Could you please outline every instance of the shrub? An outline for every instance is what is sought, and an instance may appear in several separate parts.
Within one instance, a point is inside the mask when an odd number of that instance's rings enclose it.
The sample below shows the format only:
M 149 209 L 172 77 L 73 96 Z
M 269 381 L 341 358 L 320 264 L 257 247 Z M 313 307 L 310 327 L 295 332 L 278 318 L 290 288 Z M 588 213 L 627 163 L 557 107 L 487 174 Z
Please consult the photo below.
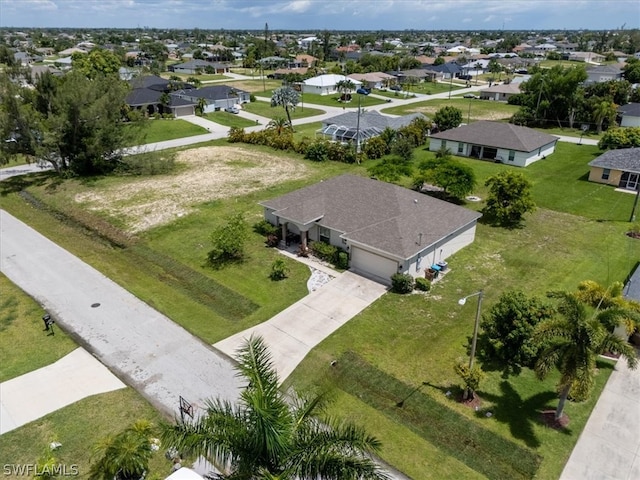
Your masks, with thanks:
M 277 234 L 278 228 L 267 221 L 267 220 L 263 219 L 254 224 L 253 227 L 254 232 L 260 235 L 267 236 L 273 234 Z
M 271 266 L 271 271 L 269 275 L 270 279 L 274 281 L 278 281 L 283 279 L 287 277 L 288 270 L 289 270 L 284 260 L 279 258 L 274 261 Z
M 312 138 L 306 136 L 302 137 L 299 141 L 294 143 L 293 148 L 293 149 L 296 153 L 304 155 L 307 149 L 312 142 Z
M 334 246 L 324 242 L 316 241 L 311 244 L 311 249 L 314 255 L 322 260 L 332 263 L 335 261 L 337 255 L 338 249 Z
M 461 379 L 463 383 L 464 395 L 463 399 L 467 399 L 470 395 L 474 399 L 474 392 L 478 389 L 481 382 L 485 377 L 485 374 L 479 366 L 475 365 L 471 368 L 464 362 L 460 362 L 454 365 L 454 371 Z
M 431 283 L 428 279 L 421 277 L 415 279 L 415 288 L 418 290 L 426 292 L 430 291 L 431 287 Z
M 252 93 L 251 93 L 249 98 L 251 103 L 256 102 L 256 96 Z
M 388 149 L 387 145 L 381 137 L 377 136 L 368 140 L 364 145 L 362 149 L 368 159 L 376 159 L 380 158 L 386 154 Z
M 218 268 L 229 262 L 242 260 L 244 256 L 244 249 L 245 243 L 248 237 L 248 227 L 242 215 L 238 214 L 226 218 L 227 223 L 214 230 L 211 235 L 212 249 L 208 254 L 208 260 L 211 265 Z
M 335 267 L 342 270 L 346 270 L 348 268 L 349 258 L 347 253 L 343 251 L 339 251 L 337 255 L 335 263 Z
M 266 242 L 267 246 L 273 248 L 273 247 L 277 247 L 280 241 L 279 237 L 275 234 L 268 234 L 267 237 Z
M 229 142 L 234 143 L 238 143 L 245 142 L 245 136 L 246 136 L 245 132 L 243 128 L 235 127 L 231 127 L 229 130 L 228 136 L 227 138 Z
M 414 278 L 408 274 L 403 274 L 397 273 L 391 276 L 392 286 L 391 290 L 396 293 L 403 294 L 407 294 L 412 292 L 414 287 Z
M 328 160 L 328 150 L 326 141 L 320 140 L 309 144 L 305 153 L 305 159 L 320 162 Z

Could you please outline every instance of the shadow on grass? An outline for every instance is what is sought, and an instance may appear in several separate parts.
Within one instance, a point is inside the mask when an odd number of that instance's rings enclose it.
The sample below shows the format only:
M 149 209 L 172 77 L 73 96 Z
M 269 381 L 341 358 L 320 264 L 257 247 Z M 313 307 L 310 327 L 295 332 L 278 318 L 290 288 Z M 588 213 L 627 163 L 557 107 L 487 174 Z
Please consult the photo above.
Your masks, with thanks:
M 59 177 L 56 179 L 56 172 L 43 172 L 39 173 L 35 173 L 27 175 L 21 175 L 8 178 L 0 182 L 0 196 L 6 196 L 10 194 L 19 192 L 27 188 L 34 186 L 41 186 L 46 184 L 52 180 L 58 184 L 62 181 Z
M 483 392 L 480 395 L 482 399 L 493 403 L 493 406 L 480 409 L 475 413 L 479 417 L 486 418 L 488 413 L 497 421 L 509 425 L 511 435 L 525 442 L 528 447 L 537 448 L 541 446 L 540 440 L 536 436 L 533 429 L 534 424 L 540 423 L 540 416 L 542 411 L 556 408 L 548 403 L 558 398 L 556 393 L 551 391 L 538 393 L 524 400 L 507 381 L 503 381 L 499 384 L 503 395 L 494 395 Z M 570 435 L 571 429 L 562 429 L 562 433 Z

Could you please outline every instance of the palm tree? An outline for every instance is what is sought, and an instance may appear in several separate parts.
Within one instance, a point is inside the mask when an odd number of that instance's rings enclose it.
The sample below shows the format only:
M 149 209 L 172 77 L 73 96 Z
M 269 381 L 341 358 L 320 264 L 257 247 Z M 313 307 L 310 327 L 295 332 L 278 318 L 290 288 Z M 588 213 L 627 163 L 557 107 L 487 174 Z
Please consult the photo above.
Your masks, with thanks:
M 113 437 L 107 437 L 95 446 L 93 455 L 99 455 L 98 460 L 92 464 L 89 474 L 89 480 L 138 480 L 144 478 L 148 468 L 149 461 L 153 453 L 151 436 L 154 428 L 151 423 L 145 420 L 138 420 L 131 426 Z
M 601 133 L 604 120 L 608 120 L 611 125 L 615 121 L 616 111 L 616 105 L 612 102 L 608 100 L 603 100 L 596 105 L 593 110 L 593 119 L 596 124 L 597 128 L 597 134 Z
M 608 331 L 603 322 L 602 316 L 612 314 L 606 310 L 589 316 L 585 306 L 573 295 L 559 292 L 560 302 L 558 308 L 561 317 L 543 321 L 537 326 L 534 338 L 544 342 L 544 347 L 535 366 L 535 371 L 539 379 L 544 379 L 555 366 L 562 374 L 558 386 L 560 396 L 555 415 L 556 421 L 562 417 L 564 406 L 570 392 L 577 398 L 587 397 L 594 383 L 594 376 L 597 356 L 607 351 L 625 356 L 630 368 L 635 368 L 637 363 L 634 349 L 626 342 Z
M 355 85 L 353 81 L 349 79 L 344 79 L 346 80 L 341 80 L 336 83 L 336 88 L 341 94 L 341 98 L 347 98 L 348 94 L 355 89 Z
M 290 125 L 286 118 L 278 116 L 271 120 L 267 125 L 267 129 L 274 130 L 278 136 L 282 135 L 290 126 Z
M 195 109 L 196 114 L 200 116 L 202 116 L 206 107 L 208 104 L 205 98 L 199 97 Z
M 274 89 L 271 99 L 271 107 L 282 106 L 285 110 L 289 124 L 293 128 L 290 114 L 290 110 L 295 110 L 296 105 L 300 102 L 300 94 L 293 88 L 289 86 L 285 86 Z
M 279 381 L 269 353 L 262 339 L 252 336 L 238 351 L 236 369 L 248 381 L 237 404 L 219 399 L 207 401 L 207 415 L 163 425 L 163 444 L 174 447 L 182 454 L 202 456 L 214 461 L 222 472 L 222 478 L 238 480 L 269 479 L 387 479 L 385 475 L 369 456 L 380 447 L 378 440 L 368 435 L 360 427 L 328 417 L 318 418 L 326 403 L 323 396 L 299 397 L 291 398 L 278 389 Z

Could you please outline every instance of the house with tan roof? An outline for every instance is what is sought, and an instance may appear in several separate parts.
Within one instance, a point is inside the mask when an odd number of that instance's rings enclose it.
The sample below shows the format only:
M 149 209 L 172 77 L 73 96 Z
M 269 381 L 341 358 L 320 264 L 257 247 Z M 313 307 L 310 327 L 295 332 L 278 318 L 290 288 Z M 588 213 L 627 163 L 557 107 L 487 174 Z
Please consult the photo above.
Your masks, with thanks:
M 391 275 L 398 273 L 411 274 L 414 278 L 424 277 L 427 270 L 434 264 L 442 262 L 461 249 L 474 241 L 477 220 L 481 215 L 477 212 L 395 185 L 367 178 L 347 174 L 326 180 L 273 199 L 261 202 L 266 220 L 282 229 L 282 235 L 285 239 L 289 234 L 300 235 L 302 244 L 306 246 L 308 241 L 322 241 L 348 251 L 350 270 L 389 285 Z
M 512 82 L 508 84 L 497 84 L 492 86 L 485 89 L 480 90 L 480 98 L 486 100 L 500 101 L 507 102 L 510 97 L 517 94 L 521 93 L 520 87 L 520 83 Z
M 485 121 L 480 121 L 448 130 L 431 135 L 429 151 L 437 151 L 442 147 L 448 148 L 455 155 L 490 160 L 520 167 L 525 167 L 554 153 L 557 137 L 529 128 L 501 122 Z

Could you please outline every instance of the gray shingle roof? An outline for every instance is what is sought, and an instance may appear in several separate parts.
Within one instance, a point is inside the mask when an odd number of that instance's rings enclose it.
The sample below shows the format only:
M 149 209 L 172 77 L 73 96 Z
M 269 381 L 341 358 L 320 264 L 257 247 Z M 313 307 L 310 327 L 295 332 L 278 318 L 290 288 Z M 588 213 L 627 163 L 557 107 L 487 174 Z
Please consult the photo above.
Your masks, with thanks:
M 523 152 L 531 152 L 546 145 L 558 141 L 557 137 L 552 136 L 526 127 L 522 127 L 507 123 L 487 121 L 478 121 L 473 123 L 434 134 L 432 134 L 432 138 L 454 141 Z
M 640 117 L 640 103 L 628 103 L 630 104 L 623 105 L 618 108 L 618 112 L 619 112 L 626 116 L 631 116 Z
M 610 150 L 591 161 L 588 165 L 591 166 L 611 169 L 631 172 L 636 173 L 640 173 L 640 148 L 626 148 L 622 149 Z
M 302 224 L 307 224 L 317 220 L 318 224 L 343 233 L 343 237 L 403 259 L 408 259 L 432 244 L 475 222 L 481 215 L 474 211 L 394 185 L 379 181 L 347 174 L 306 187 L 277 198 L 262 202 L 261 205 L 274 210 L 277 215 Z

